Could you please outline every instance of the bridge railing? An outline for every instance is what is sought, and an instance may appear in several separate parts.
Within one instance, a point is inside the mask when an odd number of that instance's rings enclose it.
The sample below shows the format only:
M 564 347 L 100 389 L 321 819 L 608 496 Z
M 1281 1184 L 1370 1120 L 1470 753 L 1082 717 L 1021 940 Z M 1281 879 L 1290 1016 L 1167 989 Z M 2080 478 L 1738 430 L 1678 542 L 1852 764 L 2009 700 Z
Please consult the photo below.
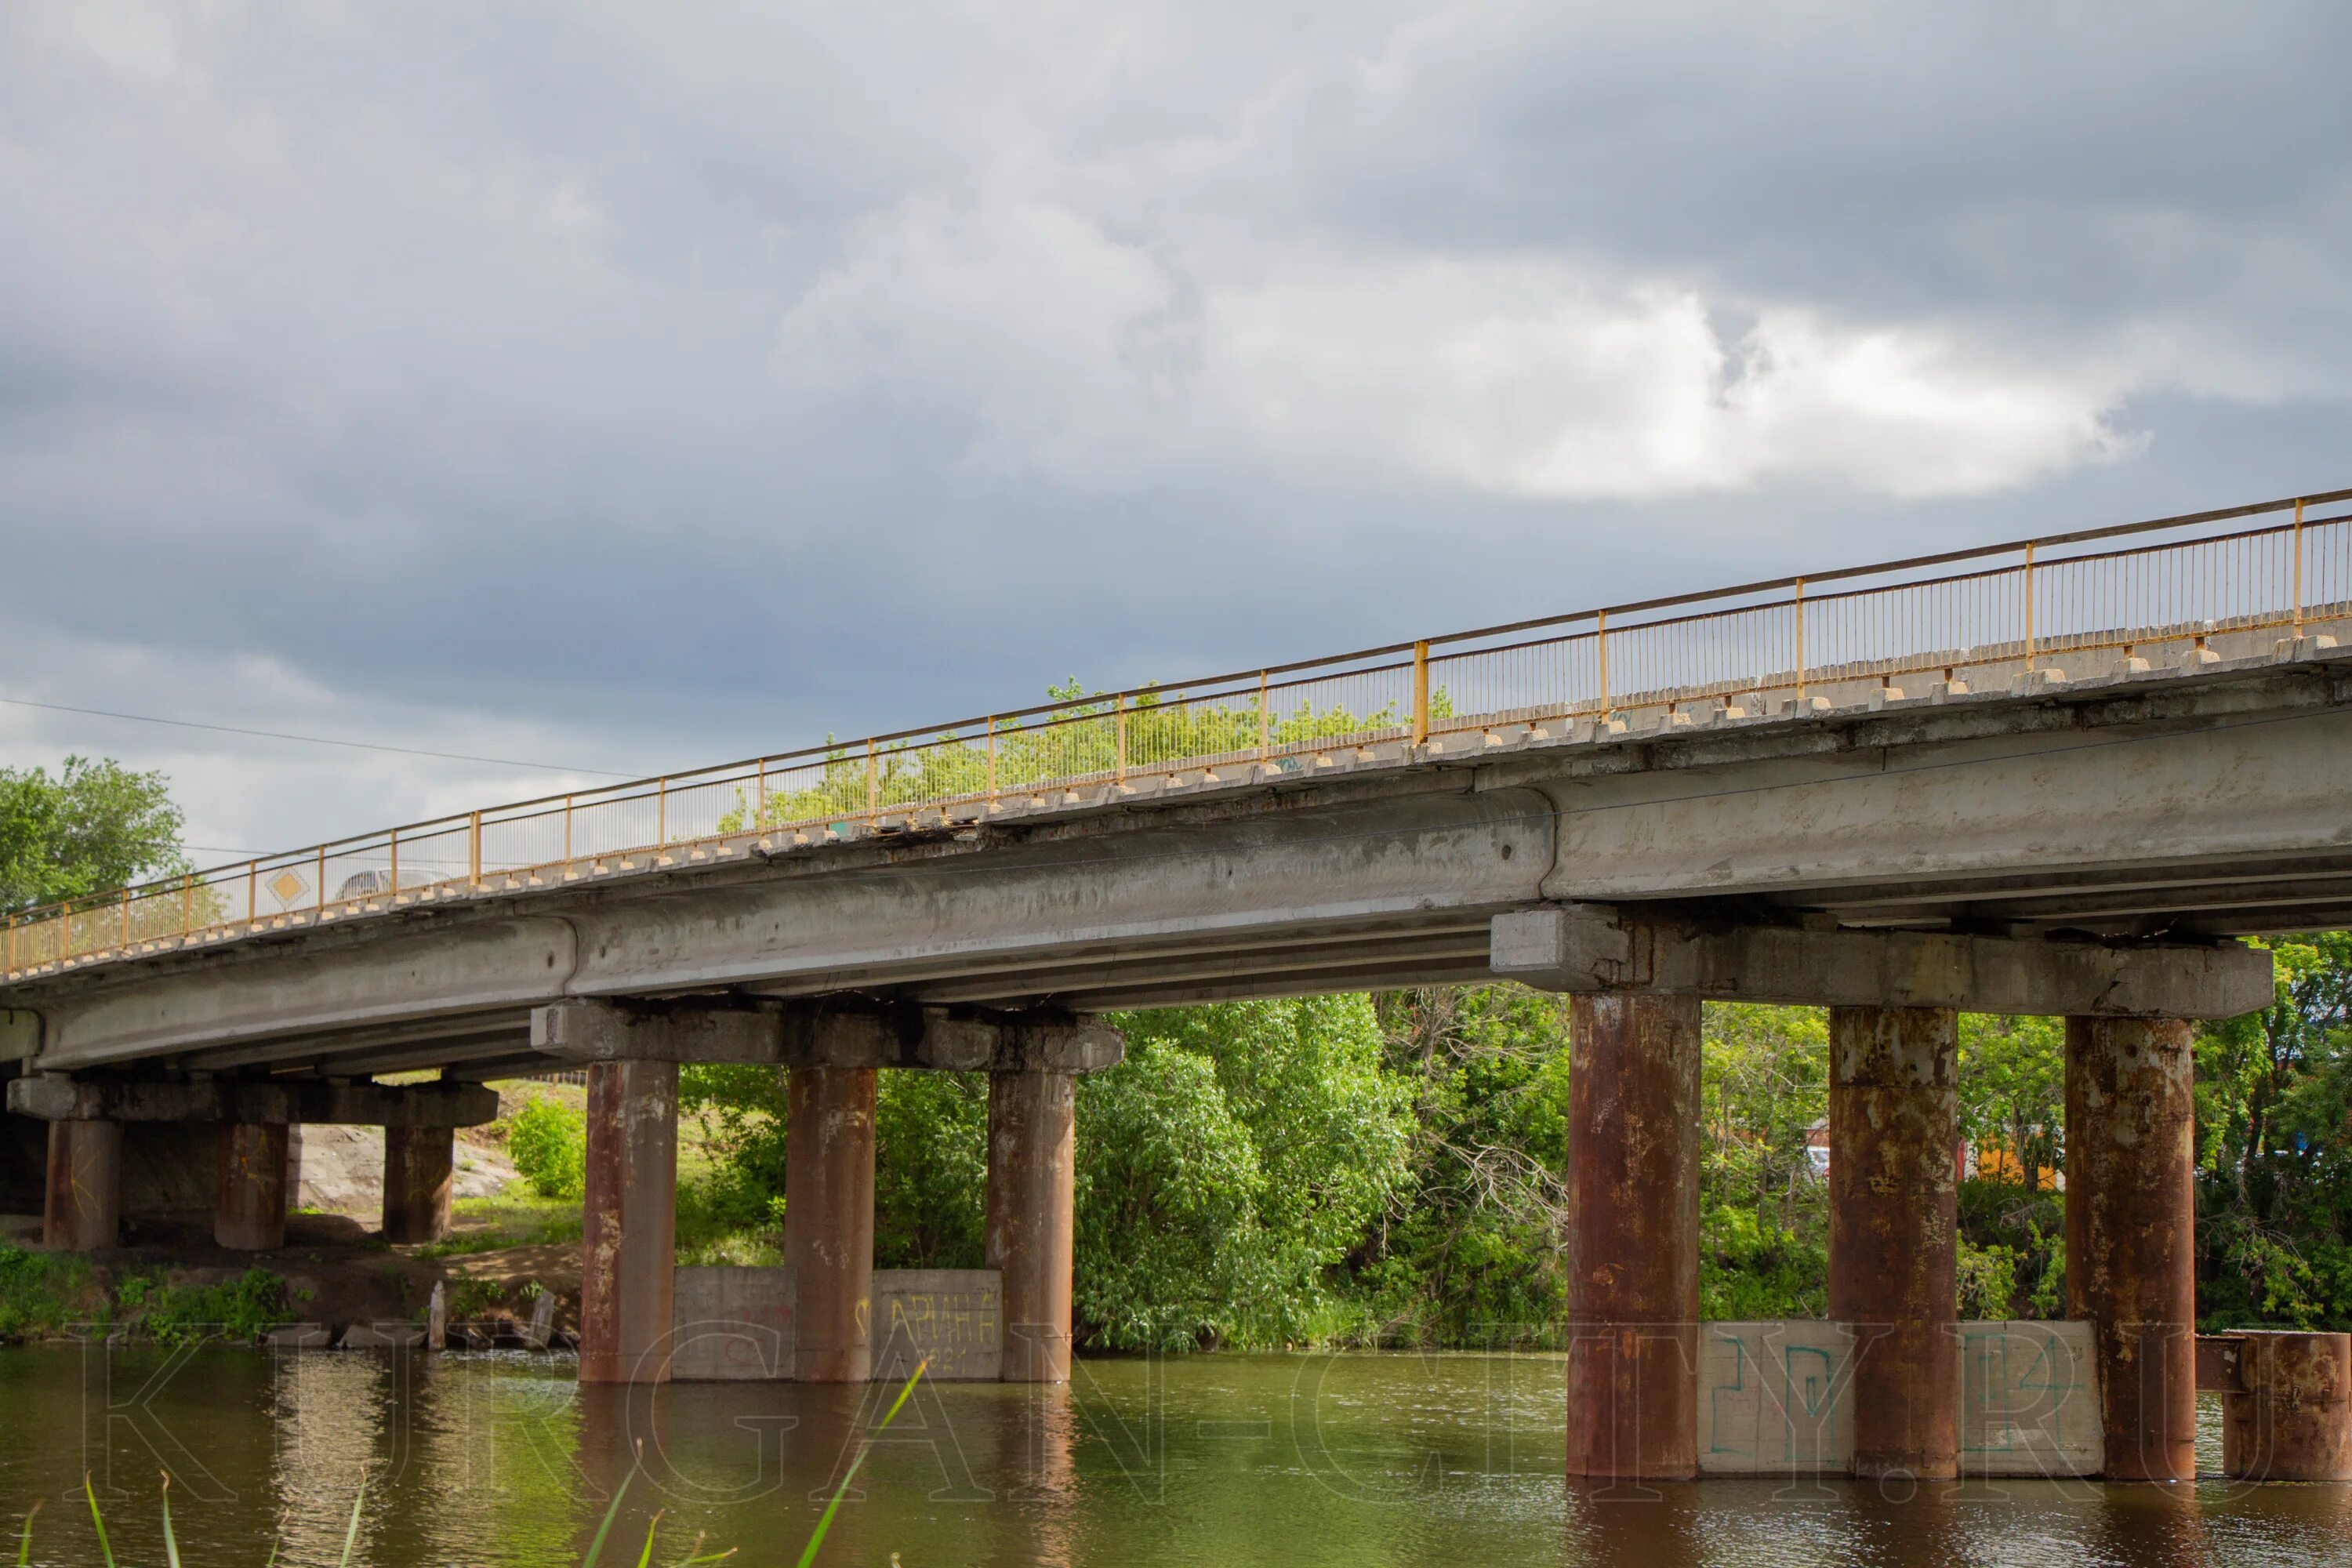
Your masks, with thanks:
M 2352 515 L 2338 491 L 1626 604 L 1185 682 L 1074 699 L 425 821 L 22 912 L 5 920 L 0 973 L 19 976 L 104 958 L 474 895 L 488 878 L 544 884 L 691 857 L 697 845 L 747 833 L 831 834 L 903 824 L 919 812 L 975 821 L 1004 804 L 1177 775 L 1286 769 L 1343 748 L 1425 744 L 1508 724 L 1601 721 L 1628 710 L 1735 701 L 1777 704 L 1874 679 L 1890 688 L 1915 676 L 1951 681 L 1987 666 L 2031 669 L 2090 650 L 2131 650 L 2255 630 L 2299 635 L 2307 620 L 2352 616 Z

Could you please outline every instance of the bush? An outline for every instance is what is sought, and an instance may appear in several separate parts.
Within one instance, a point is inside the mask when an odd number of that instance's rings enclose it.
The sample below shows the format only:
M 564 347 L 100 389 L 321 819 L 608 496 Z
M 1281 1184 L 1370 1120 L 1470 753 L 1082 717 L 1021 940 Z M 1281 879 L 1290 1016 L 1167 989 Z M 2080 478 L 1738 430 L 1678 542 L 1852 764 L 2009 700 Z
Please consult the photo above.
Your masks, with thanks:
M 509 1121 L 508 1141 L 509 1153 L 519 1170 L 541 1197 L 555 1199 L 576 1199 L 583 1195 L 584 1185 L 584 1118 L 550 1100 L 535 1098 L 527 1100 Z

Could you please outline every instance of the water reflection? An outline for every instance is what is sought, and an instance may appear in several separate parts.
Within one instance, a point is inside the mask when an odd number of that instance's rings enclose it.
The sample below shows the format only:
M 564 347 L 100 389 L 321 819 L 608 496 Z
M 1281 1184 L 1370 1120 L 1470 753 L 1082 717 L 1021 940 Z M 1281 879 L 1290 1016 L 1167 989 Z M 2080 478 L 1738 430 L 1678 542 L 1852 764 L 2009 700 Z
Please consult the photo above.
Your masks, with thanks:
M 1652 1487 L 1635 1500 L 1560 1481 L 1564 1437 L 1557 1358 L 1456 1355 L 1203 1358 L 1081 1363 L 1071 1388 L 928 1385 L 866 1455 L 821 1561 L 832 1563 L 1052 1565 L 1621 1563 L 1768 1568 L 1772 1564 L 2352 1563 L 2352 1488 L 2106 1487 L 2023 1482 L 1888 1489 L 1835 1480 L 1812 1489 L 1748 1480 Z M 604 1561 L 632 1563 L 658 1513 L 664 1561 L 675 1561 L 700 1532 L 749 1565 L 794 1562 L 835 1484 L 863 1449 L 894 1390 L 740 1384 L 579 1390 L 561 1359 L 509 1355 L 435 1360 L 213 1350 L 183 1355 L 99 1346 L 0 1352 L 0 1530 L 35 1499 L 68 1500 L 86 1468 L 105 1489 L 121 1561 L 162 1561 L 153 1505 L 157 1466 L 171 1463 L 183 1556 L 191 1568 L 258 1563 L 283 1519 L 285 1564 L 336 1563 L 362 1471 L 370 1477 L 354 1561 L 385 1568 L 440 1563 L 539 1565 L 580 1561 L 614 1494 L 623 1498 Z M 55 1505 L 42 1518 L 37 1560 L 54 1565 L 99 1562 L 86 1514 Z

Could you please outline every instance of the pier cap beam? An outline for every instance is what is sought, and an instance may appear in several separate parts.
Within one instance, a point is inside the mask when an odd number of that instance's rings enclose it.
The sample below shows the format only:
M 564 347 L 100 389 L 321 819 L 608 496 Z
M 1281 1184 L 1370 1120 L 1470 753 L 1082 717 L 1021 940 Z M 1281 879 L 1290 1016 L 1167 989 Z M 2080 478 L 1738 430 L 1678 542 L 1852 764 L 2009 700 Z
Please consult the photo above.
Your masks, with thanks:
M 940 1007 L 855 1008 L 799 1005 L 725 1005 L 570 1000 L 533 1009 L 530 1025 L 532 1047 L 564 1063 L 634 1060 L 769 1065 L 795 1068 L 926 1068 L 953 1070 L 1089 1072 L 1114 1066 L 1124 1058 L 1124 1037 L 1118 1030 L 1088 1020 L 1029 1016 L 959 1016 Z
M 1609 905 L 1576 904 L 1514 911 L 1493 918 L 1489 964 L 1496 975 L 1549 991 L 1585 994 L 1636 991 L 1735 1002 L 1889 1007 L 1944 1007 L 1985 1014 L 2206 1018 L 2231 1017 L 2269 1007 L 2274 997 L 2270 953 L 2244 946 L 2114 947 L 2096 942 L 1901 931 L 1822 931 L 1765 925 L 1718 925 Z
M 498 1093 L 483 1085 L 454 1082 L 385 1086 L 364 1082 L 257 1080 L 226 1078 L 172 1079 L 101 1078 L 78 1080 L 58 1074 L 13 1079 L 6 1088 L 9 1111 L 51 1121 L 220 1121 L 243 1124 L 344 1124 L 409 1128 L 448 1128 L 486 1124 L 498 1117 Z

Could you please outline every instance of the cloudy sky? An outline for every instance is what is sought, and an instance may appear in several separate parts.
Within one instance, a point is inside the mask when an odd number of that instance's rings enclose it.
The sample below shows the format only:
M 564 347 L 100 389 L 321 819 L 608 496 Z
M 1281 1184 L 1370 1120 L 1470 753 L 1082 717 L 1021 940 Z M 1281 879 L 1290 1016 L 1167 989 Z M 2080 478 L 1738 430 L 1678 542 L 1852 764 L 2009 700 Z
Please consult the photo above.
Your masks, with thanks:
M 173 773 L 204 851 L 274 847 L 623 772 L 653 772 L 1034 700 L 1049 681 L 1164 679 L 1740 578 L 2352 484 L 2352 7 L 2312 5 L 1346 4 L 468 5 L 15 0 L 0 9 L 0 697 L 549 763 L 576 773 L 318 747 L 0 705 L 0 765 L 93 752 Z

